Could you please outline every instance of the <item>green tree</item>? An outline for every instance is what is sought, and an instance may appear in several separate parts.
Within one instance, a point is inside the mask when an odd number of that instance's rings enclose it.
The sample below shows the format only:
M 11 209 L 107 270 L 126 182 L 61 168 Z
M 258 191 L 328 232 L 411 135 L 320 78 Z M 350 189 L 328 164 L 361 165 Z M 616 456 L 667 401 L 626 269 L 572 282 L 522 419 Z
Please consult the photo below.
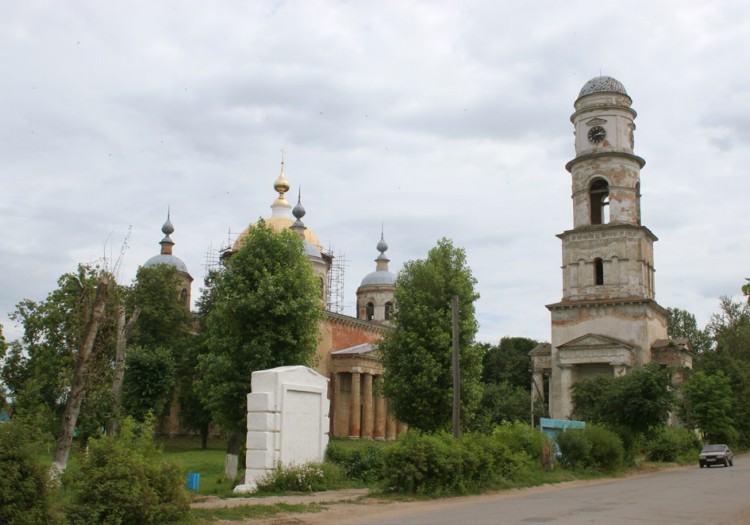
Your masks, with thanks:
M 652 429 L 661 425 L 665 422 L 674 405 L 673 388 L 670 371 L 662 368 L 656 363 L 650 363 L 623 376 L 617 377 L 604 376 L 576 382 L 573 387 L 574 416 L 588 421 L 626 427 L 635 432 L 645 434 Z
M 312 365 L 319 337 L 318 323 L 322 315 L 322 298 L 319 284 L 305 255 L 301 238 L 290 230 L 276 232 L 261 220 L 249 230 L 242 246 L 227 262 L 225 268 L 213 277 L 211 291 L 207 293 L 209 310 L 206 314 L 204 337 L 207 352 L 199 357 L 199 372 L 198 391 L 203 401 L 223 430 L 230 433 L 227 450 L 227 475 L 234 478 L 239 447 L 246 428 L 246 395 L 250 392 L 251 372 L 286 365 Z
M 721 371 L 712 375 L 708 375 L 701 371 L 692 374 L 682 387 L 686 405 L 690 407 L 690 420 L 693 426 L 699 429 L 704 441 L 713 442 L 734 443 L 738 437 L 732 417 L 732 392 L 730 380 Z
M 528 388 L 513 385 L 506 381 L 496 384 L 491 383 L 483 385 L 483 395 L 472 427 L 484 431 L 489 431 L 504 422 L 523 421 L 528 422 L 530 415 L 530 394 Z
M 482 378 L 484 383 L 498 384 L 506 382 L 514 386 L 523 388 L 530 392 L 532 374 L 531 369 L 532 364 L 529 352 L 538 345 L 538 341 L 522 337 L 506 337 L 501 338 L 499 344 L 492 346 L 486 344 L 482 345 L 485 351 L 483 358 L 483 371 Z
M 64 274 L 58 281 L 58 287 L 42 302 L 23 300 L 10 318 L 21 323 L 24 333 L 21 343 L 12 350 L 9 362 L 10 370 L 3 370 L 3 379 L 11 378 L 14 397 L 17 393 L 29 411 L 35 411 L 34 406 L 58 415 L 60 422 L 57 447 L 52 469 L 60 471 L 65 469 L 74 431 L 87 392 L 95 390 L 94 385 L 101 381 L 109 381 L 108 368 L 104 365 L 111 359 L 114 346 L 114 323 L 110 314 L 117 297 L 117 286 L 109 273 L 102 269 L 80 264 L 75 273 Z
M 713 315 L 707 328 L 714 338 L 715 344 L 712 350 L 696 356 L 695 371 L 701 371 L 710 376 L 722 373 L 728 378 L 732 393 L 732 404 L 731 415 L 734 422 L 734 427 L 739 433 L 737 440 L 740 446 L 750 446 L 750 306 L 723 296 L 720 301 L 720 312 Z
M 668 333 L 671 338 L 685 338 L 690 340 L 693 350 L 695 354 L 701 354 L 711 349 L 713 342 L 711 335 L 708 330 L 702 330 L 698 328 L 697 322 L 695 316 L 691 313 L 685 310 L 668 307 Z
M 395 311 L 391 319 L 392 327 L 377 346 L 385 369 L 383 390 L 398 419 L 414 428 L 431 432 L 450 429 L 452 418 L 453 383 L 452 364 L 452 297 L 459 296 L 459 337 L 461 384 L 461 412 L 464 425 L 470 421 L 481 398 L 482 349 L 473 343 L 477 328 L 473 303 L 479 296 L 474 289 L 476 282 L 467 264 L 464 249 L 456 248 L 449 239 L 440 239 L 435 247 L 430 250 L 426 259 L 407 262 L 397 278 L 395 289 Z
M 119 356 L 115 374 L 124 365 L 120 378 L 124 405 L 128 414 L 141 421 L 150 410 L 160 417 L 173 398 L 177 383 L 175 378 L 177 370 L 184 371 L 185 354 L 192 341 L 190 313 L 180 295 L 180 279 L 174 266 L 162 265 L 140 267 L 123 305 L 123 311 L 135 312 L 136 321 L 127 337 L 128 350 L 126 355 Z M 115 394 L 115 408 L 119 407 L 119 396 Z M 113 392 L 117 391 L 119 385 L 113 384 Z

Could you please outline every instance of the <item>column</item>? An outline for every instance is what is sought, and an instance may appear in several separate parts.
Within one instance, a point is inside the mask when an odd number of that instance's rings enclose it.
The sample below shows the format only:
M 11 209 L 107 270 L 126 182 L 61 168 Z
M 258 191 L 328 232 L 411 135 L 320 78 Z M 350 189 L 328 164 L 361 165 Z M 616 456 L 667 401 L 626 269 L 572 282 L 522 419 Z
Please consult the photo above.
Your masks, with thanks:
M 560 384 L 560 411 L 561 419 L 569 419 L 572 412 L 572 398 L 571 393 L 573 369 L 573 365 L 565 364 L 558 365 L 561 369 Z
M 376 395 L 375 400 L 375 419 L 373 436 L 375 440 L 383 441 L 386 436 L 386 403 L 385 398 L 380 395 Z
M 386 413 L 386 439 L 390 441 L 395 440 L 396 436 L 396 422 L 393 415 L 388 411 Z M 386 409 L 388 410 L 388 402 L 386 402 Z
M 533 372 L 532 387 L 532 401 L 535 402 L 539 399 L 544 399 L 544 386 L 543 369 L 539 368 L 534 368 Z
M 329 435 L 332 437 L 337 437 L 337 419 L 339 414 L 340 402 L 340 381 L 337 372 L 331 372 L 330 377 L 330 397 L 331 401 L 330 408 L 330 422 Z
M 619 363 L 612 363 L 614 375 L 615 377 L 619 377 L 627 374 L 628 365 L 623 364 Z
M 349 439 L 360 439 L 360 426 L 361 410 L 360 405 L 361 401 L 360 390 L 360 378 L 361 374 L 358 372 L 352 372 L 351 377 L 351 389 L 349 413 Z
M 374 418 L 373 393 L 373 375 L 369 373 L 364 373 L 363 378 L 362 406 L 363 416 L 362 439 L 371 440 L 373 436 Z

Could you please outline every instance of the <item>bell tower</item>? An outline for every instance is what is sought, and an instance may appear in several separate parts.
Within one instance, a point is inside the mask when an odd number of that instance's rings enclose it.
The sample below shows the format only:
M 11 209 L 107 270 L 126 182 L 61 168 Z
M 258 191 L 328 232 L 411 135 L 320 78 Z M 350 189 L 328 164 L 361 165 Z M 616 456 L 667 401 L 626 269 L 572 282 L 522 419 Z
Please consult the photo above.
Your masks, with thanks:
M 571 117 L 575 132 L 575 158 L 566 164 L 572 180 L 573 228 L 558 235 L 562 243 L 562 300 L 548 306 L 552 320 L 549 368 L 550 382 L 550 411 L 552 418 L 569 418 L 572 411 L 570 388 L 576 380 L 603 374 L 623 375 L 632 367 L 651 361 L 651 348 L 654 342 L 667 337 L 667 311 L 655 302 L 653 244 L 658 238 L 641 223 L 640 194 L 640 171 L 646 162 L 634 153 L 635 112 L 631 107 L 632 101 L 622 84 L 614 78 L 603 76 L 592 79 L 583 86 L 574 105 L 575 111 Z

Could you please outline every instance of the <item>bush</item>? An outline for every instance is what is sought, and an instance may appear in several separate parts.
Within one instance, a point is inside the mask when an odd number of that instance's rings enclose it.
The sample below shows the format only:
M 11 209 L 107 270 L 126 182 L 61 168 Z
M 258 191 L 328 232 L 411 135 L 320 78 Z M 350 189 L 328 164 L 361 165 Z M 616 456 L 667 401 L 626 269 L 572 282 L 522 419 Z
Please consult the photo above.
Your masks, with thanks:
M 393 446 L 384 452 L 383 476 L 387 490 L 399 492 L 435 496 L 473 492 L 507 481 L 516 479 L 528 463 L 528 456 L 524 451 L 513 452 L 499 437 L 476 433 L 465 433 L 460 441 L 456 441 L 450 434 L 443 432 L 431 435 L 423 435 L 413 430 L 401 435 Z
M 511 451 L 516 452 L 524 451 L 528 456 L 534 459 L 541 459 L 543 447 L 545 442 L 545 435 L 528 424 L 520 421 L 516 421 L 512 423 L 505 422 L 493 429 L 493 437 L 505 443 Z
M 269 472 L 257 482 L 258 490 L 264 492 L 309 492 L 322 491 L 337 487 L 341 481 L 341 473 L 337 466 L 331 464 L 310 463 L 302 465 L 290 465 L 286 466 L 279 464 L 276 469 Z
M 556 439 L 557 444 L 560 452 L 560 460 L 563 466 L 570 469 L 583 468 L 587 465 L 590 459 L 592 445 L 585 437 L 582 429 L 568 429 L 559 434 Z
M 557 441 L 563 465 L 569 468 L 589 468 L 610 471 L 616 470 L 623 465 L 624 449 L 621 440 L 616 433 L 603 427 L 595 425 L 588 425 L 582 429 L 569 429 L 557 436 Z
M 687 429 L 677 428 L 663 427 L 655 436 L 646 443 L 645 452 L 649 460 L 662 462 L 685 461 L 694 461 L 697 453 L 701 450 L 701 444 L 696 434 Z
M 368 444 L 361 448 L 346 448 L 335 443 L 329 443 L 326 454 L 326 459 L 340 467 L 347 478 L 367 483 L 368 482 L 382 480 L 383 476 L 383 449 L 373 444 Z
M 33 525 L 51 522 L 48 498 L 48 480 L 47 471 L 36 460 L 36 456 L 32 447 L 34 440 L 29 431 L 16 422 L 0 424 L 0 523 L 11 525 Z
M 73 495 L 73 501 L 68 510 L 68 518 L 71 524 L 78 525 L 104 524 L 111 525 L 131 525 L 166 523 L 182 520 L 187 516 L 189 499 L 183 485 L 182 475 L 176 466 L 162 461 L 152 439 L 153 419 L 149 417 L 139 433 L 132 418 L 126 418 L 119 437 L 107 436 L 89 441 L 89 448 L 78 472 L 68 469 L 65 480 Z

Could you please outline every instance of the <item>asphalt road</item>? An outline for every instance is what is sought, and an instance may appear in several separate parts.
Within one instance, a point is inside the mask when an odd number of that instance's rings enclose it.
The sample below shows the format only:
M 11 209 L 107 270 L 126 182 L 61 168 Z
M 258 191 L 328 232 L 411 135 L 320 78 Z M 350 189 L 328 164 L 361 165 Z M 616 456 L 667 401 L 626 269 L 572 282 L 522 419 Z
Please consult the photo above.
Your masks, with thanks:
M 622 524 L 698 524 L 703 525 L 714 524 L 729 525 L 750 524 L 750 456 L 735 457 L 734 467 L 716 467 L 701 469 L 697 466 L 577 486 L 550 487 L 476 497 L 441 500 L 432 504 L 405 504 L 385 505 L 378 511 L 346 516 L 331 522 L 339 524 L 453 525 L 458 524 L 545 524 L 564 525 L 597 524 L 615 525 Z

